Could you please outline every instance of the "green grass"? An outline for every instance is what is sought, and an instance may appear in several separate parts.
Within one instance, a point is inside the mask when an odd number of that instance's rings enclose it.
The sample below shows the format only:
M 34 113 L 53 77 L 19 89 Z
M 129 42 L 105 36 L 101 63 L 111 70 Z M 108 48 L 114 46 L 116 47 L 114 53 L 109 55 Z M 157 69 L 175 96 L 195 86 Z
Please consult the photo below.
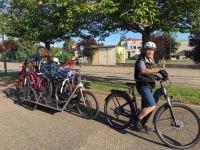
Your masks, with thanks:
M 172 86 L 168 87 L 166 85 L 168 96 L 173 96 L 175 101 L 180 101 L 182 103 L 197 105 L 199 105 L 200 107 L 200 90 L 195 88 L 188 88 Z M 125 83 L 120 82 L 116 83 L 108 82 L 107 83 L 103 82 L 98 82 L 94 81 L 90 83 L 85 84 L 86 88 L 97 90 L 110 92 L 113 89 L 117 90 L 121 90 L 129 92 L 129 90 Z M 161 87 L 157 85 L 154 91 L 159 88 Z M 135 89 L 135 94 L 138 96 L 140 96 L 137 92 Z M 165 100 L 165 98 L 163 96 L 159 99 L 164 100 Z M 129 94 L 131 94 L 130 92 Z
M 0 81 L 10 80 L 14 80 L 17 79 L 18 75 L 14 74 L 10 74 L 0 73 Z
M 194 62 L 192 60 L 184 59 L 181 60 L 179 59 L 175 60 L 170 60 L 171 63 L 185 63 L 190 62 L 188 63 Z M 126 59 L 125 62 L 128 63 L 135 63 L 136 61 L 137 60 L 130 59 Z M 167 64 L 169 60 L 165 60 L 165 61 Z M 162 60 L 161 59 L 161 61 L 162 61 Z
M 166 85 L 167 91 L 169 96 L 173 96 L 174 98 L 174 100 L 178 100 L 183 103 L 189 104 L 198 105 L 200 106 L 200 90 L 196 88 L 188 88 L 172 86 L 168 87 L 168 89 Z M 94 81 L 87 83 L 86 81 L 85 86 L 86 88 L 91 89 L 102 91 L 106 91 L 109 92 L 113 89 L 117 90 L 121 90 L 129 92 L 129 90 L 125 83 L 121 82 L 105 82 Z M 17 75 L 15 74 L 10 74 L 0 73 L 0 81 L 11 80 L 15 80 L 17 79 Z M 138 97 L 139 95 L 135 89 L 135 92 Z M 159 88 L 158 84 L 155 89 Z M 159 98 L 163 100 L 164 100 L 164 97 Z M 130 92 L 129 94 L 131 94 Z

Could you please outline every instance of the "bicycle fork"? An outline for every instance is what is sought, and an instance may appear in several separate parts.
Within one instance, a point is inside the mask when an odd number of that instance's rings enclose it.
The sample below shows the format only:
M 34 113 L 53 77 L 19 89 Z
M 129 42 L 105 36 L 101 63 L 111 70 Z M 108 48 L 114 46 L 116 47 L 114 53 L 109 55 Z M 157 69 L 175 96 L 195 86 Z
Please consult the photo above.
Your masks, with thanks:
M 179 126 L 179 125 L 175 116 L 173 108 L 171 102 L 170 98 L 167 96 L 167 92 L 165 88 L 163 86 L 164 97 L 166 98 L 168 106 L 169 106 L 169 109 L 173 122 L 170 124 L 176 127 Z

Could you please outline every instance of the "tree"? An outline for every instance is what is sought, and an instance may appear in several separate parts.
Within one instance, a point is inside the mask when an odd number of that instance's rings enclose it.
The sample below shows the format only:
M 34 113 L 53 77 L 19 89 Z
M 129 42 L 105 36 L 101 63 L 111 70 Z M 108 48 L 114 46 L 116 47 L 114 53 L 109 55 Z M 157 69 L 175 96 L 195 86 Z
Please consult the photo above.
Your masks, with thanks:
M 67 49 L 67 52 L 73 54 L 74 54 L 74 50 L 70 47 L 70 45 L 75 43 L 75 41 L 70 37 L 69 37 L 64 40 L 63 49 Z
M 13 30 L 7 33 L 7 35 L 20 38 L 26 39 L 37 43 L 41 42 L 45 43 L 45 47 L 50 50 L 50 44 L 54 44 L 55 42 L 59 42 L 69 35 L 77 36 L 81 33 L 81 29 L 82 25 L 80 20 L 84 14 L 77 13 L 76 8 L 80 8 L 82 4 L 81 1 L 67 0 L 61 0 L 54 2 L 47 0 L 43 0 L 38 2 L 38 0 L 10 0 L 10 4 L 12 12 L 11 19 L 9 25 Z
M 37 48 L 41 45 L 37 44 L 34 44 L 32 41 L 20 38 L 20 40 L 19 38 L 16 42 L 18 43 L 19 47 L 19 49 L 18 50 L 23 52 L 24 53 L 28 56 L 36 54 L 36 52 Z
M 4 36 L 7 31 L 9 31 L 10 28 L 8 24 L 9 18 L 9 10 L 7 6 L 7 5 L 9 1 L 10 0 L 2 0 L 0 3 L 0 30 L 2 37 L 2 42 L 0 46 L 0 53 L 1 51 L 4 55 L 4 72 L 7 73 L 7 68 L 6 59 L 7 51 L 13 51 L 18 49 L 18 46 L 15 41 L 11 40 L 4 40 Z
M 193 32 L 189 35 L 188 39 L 189 37 L 189 46 L 194 47 L 192 55 L 193 57 L 193 61 L 197 63 L 200 63 L 200 29 L 197 29 L 193 30 Z
M 164 58 L 164 59 L 168 59 L 170 57 L 171 53 L 175 53 L 176 52 L 178 48 L 176 43 L 174 39 L 169 35 L 164 34 L 160 35 L 157 35 L 153 34 L 150 36 L 150 40 L 156 44 L 157 48 L 156 52 L 155 50 L 154 59 L 156 64 L 158 64 L 158 62 Z
M 124 41 L 126 38 L 125 34 L 124 36 L 123 34 L 120 38 L 120 42 L 119 40 L 118 45 L 121 45 L 121 41 Z
M 103 46 L 103 43 L 100 44 L 96 42 L 97 41 L 93 38 L 92 37 L 88 38 L 85 38 L 80 41 L 77 45 L 79 48 L 81 45 L 84 46 L 84 50 L 81 52 L 79 49 L 79 53 L 82 53 L 85 58 L 86 56 L 88 60 L 92 61 L 94 53 L 95 53 L 95 50 L 93 46 Z
M 120 31 L 126 32 L 130 31 L 136 33 L 142 33 L 142 39 L 143 45 L 147 41 L 149 41 L 152 32 L 160 30 L 166 32 L 172 31 L 173 32 L 183 32 L 181 33 L 190 32 L 194 28 L 199 27 L 200 17 L 200 5 L 199 0 L 180 0 L 182 1 L 174 0 L 167 1 L 165 0 L 139 0 L 135 1 L 131 0 L 102 0 L 98 1 L 92 1 L 89 7 L 86 11 L 90 13 L 90 16 L 87 16 L 87 28 L 91 34 L 104 38 L 110 35 L 110 33 L 116 33 Z

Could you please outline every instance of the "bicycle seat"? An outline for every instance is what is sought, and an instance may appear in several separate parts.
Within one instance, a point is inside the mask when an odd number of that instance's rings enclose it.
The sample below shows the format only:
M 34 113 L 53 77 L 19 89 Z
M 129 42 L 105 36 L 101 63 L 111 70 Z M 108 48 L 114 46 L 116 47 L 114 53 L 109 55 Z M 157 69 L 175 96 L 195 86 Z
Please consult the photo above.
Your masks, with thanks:
M 137 83 L 126 82 L 126 85 L 132 87 L 130 86 L 135 86 L 136 84 Z

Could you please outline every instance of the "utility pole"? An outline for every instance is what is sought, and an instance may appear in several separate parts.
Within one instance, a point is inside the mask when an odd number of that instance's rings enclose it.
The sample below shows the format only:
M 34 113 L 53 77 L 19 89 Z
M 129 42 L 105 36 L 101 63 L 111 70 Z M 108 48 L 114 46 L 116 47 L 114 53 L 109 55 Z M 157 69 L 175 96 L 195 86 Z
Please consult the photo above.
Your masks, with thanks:
M 171 55 L 171 40 L 170 42 L 170 46 L 169 59 L 169 63 L 170 65 Z
M 6 54 L 7 56 L 6 50 L 4 44 L 4 32 L 2 35 L 2 43 L 3 47 L 4 59 L 4 72 L 7 73 L 7 69 L 6 58 Z

